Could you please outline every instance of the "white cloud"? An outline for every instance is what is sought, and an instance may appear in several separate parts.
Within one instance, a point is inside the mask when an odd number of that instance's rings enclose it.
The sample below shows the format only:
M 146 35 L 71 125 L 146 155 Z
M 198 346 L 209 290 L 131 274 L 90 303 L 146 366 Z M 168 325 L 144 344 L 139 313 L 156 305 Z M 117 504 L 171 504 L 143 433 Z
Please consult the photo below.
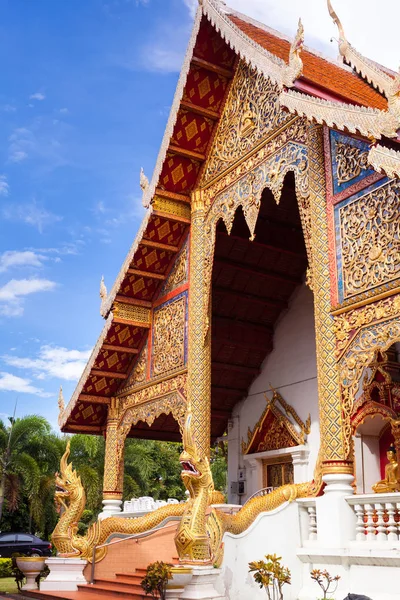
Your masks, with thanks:
M 191 16 L 194 17 L 195 14 L 198 6 L 198 0 L 183 0 L 184 3 L 187 7 Z
M 398 23 L 400 19 L 400 3 L 392 0 L 381 0 L 378 11 L 376 0 L 331 0 L 342 23 L 348 40 L 362 53 L 386 66 L 397 70 L 400 60 L 400 51 L 394 51 L 393 40 L 398 38 Z M 305 30 L 305 41 L 307 45 L 328 54 L 333 57 L 337 57 L 338 53 L 337 41 L 330 43 L 330 39 L 338 37 L 337 29 L 330 18 L 325 1 L 317 0 L 308 0 L 304 3 L 297 0 L 286 0 L 279 2 L 275 0 L 226 0 L 229 6 L 277 30 L 293 36 L 297 28 L 298 18 L 301 16 Z
M 0 175 L 0 196 L 8 196 L 9 194 L 9 184 L 8 184 L 6 175 L 2 174 L 4 175 Z
M 9 160 L 16 163 L 21 162 L 27 158 L 29 151 L 33 150 L 34 144 L 34 137 L 31 131 L 26 128 L 22 127 L 20 128 L 16 128 L 10 136 L 9 139 L 10 143 L 9 150 Z
M 91 354 L 91 350 L 84 351 L 74 350 L 69 350 L 63 347 L 47 345 L 43 345 L 40 349 L 37 357 L 33 358 L 29 357 L 17 357 L 9 355 L 2 356 L 3 362 L 9 366 L 21 369 L 30 370 L 37 379 L 44 380 L 50 378 L 55 378 L 72 381 L 78 380 Z
M 153 44 L 146 47 L 143 55 L 144 59 L 143 63 L 147 71 L 161 72 L 166 73 L 179 72 L 181 68 L 183 59 L 183 54 L 180 48 L 176 49 L 165 46 L 158 46 Z
M 15 149 L 10 152 L 9 161 L 17 163 L 21 162 L 27 158 L 28 156 L 27 152 L 26 152 L 22 150 Z
M 9 373 L 5 372 L 0 372 L 0 391 L 6 391 L 11 392 L 24 393 L 36 395 L 42 397 L 50 397 L 54 394 L 47 393 L 43 390 L 31 384 L 31 380 L 19 377 Z
M 27 266 L 36 267 L 42 267 L 42 262 L 45 257 L 37 254 L 35 252 L 28 250 L 24 251 L 7 251 L 0 255 L 0 273 L 6 271 L 11 268 L 18 267 L 23 267 Z
M 1 106 L 1 110 L 5 112 L 11 113 L 16 111 L 16 107 L 10 104 L 6 104 Z
M 34 200 L 32 202 L 18 205 L 12 204 L 7 205 L 2 208 L 2 214 L 3 218 L 13 221 L 21 221 L 37 228 L 41 234 L 46 227 L 62 220 L 62 217 L 48 211 Z
M 60 114 L 65 114 L 63 115 L 69 114 L 69 112 L 68 108 L 64 107 L 62 108 L 60 108 L 59 111 Z
M 43 101 L 46 97 L 45 94 L 44 94 L 40 92 L 35 92 L 37 93 L 31 94 L 29 98 L 33 100 Z
M 45 279 L 12 279 L 0 288 L 0 315 L 11 317 L 21 316 L 24 310 L 23 303 L 23 298 L 34 293 L 51 291 L 54 290 L 57 284 L 55 282 Z

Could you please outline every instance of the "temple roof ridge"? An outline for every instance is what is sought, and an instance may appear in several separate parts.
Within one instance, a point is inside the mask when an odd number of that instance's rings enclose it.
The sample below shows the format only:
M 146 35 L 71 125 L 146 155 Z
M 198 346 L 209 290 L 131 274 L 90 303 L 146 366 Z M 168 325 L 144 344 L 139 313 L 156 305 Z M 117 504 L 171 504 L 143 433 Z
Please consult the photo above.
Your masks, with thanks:
M 229 8 L 228 15 L 234 16 L 245 22 L 246 22 L 278 38 L 291 43 L 295 37 L 295 35 L 288 35 L 276 29 L 269 26 L 262 22 L 236 10 Z M 320 51 L 305 44 L 302 51 L 306 51 L 338 67 L 343 69 L 348 72 L 353 72 L 352 68 L 337 57 L 335 58 L 327 55 Z

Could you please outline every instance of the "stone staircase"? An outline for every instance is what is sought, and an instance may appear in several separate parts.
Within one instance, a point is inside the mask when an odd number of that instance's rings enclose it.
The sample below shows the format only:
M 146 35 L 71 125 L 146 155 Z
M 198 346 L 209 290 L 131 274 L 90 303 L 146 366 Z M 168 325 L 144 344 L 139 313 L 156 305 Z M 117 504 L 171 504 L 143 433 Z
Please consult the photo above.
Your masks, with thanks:
M 78 591 L 74 592 L 37 591 L 23 592 L 26 597 L 42 600 L 96 600 L 96 598 L 114 600 L 149 600 L 149 596 L 145 595 L 140 584 L 146 572 L 146 568 L 138 568 L 132 573 L 116 573 L 114 577 L 106 578 L 96 578 L 93 584 L 82 585 L 78 585 Z

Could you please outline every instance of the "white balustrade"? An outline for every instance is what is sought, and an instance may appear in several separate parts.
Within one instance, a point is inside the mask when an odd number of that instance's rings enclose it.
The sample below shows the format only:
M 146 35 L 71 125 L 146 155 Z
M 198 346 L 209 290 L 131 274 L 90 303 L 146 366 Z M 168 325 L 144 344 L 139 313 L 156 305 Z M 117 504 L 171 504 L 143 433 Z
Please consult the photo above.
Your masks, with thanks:
M 380 544 L 384 547 L 393 547 L 393 543 L 400 541 L 400 493 L 383 494 L 354 495 L 346 498 L 347 503 L 352 507 L 356 515 L 357 519 L 354 538 L 356 542 L 375 546 Z
M 133 498 L 130 500 L 124 502 L 123 511 L 120 516 L 124 516 L 124 513 L 130 513 L 130 515 L 135 513 L 142 514 L 148 513 L 168 504 L 177 504 L 180 502 L 176 499 L 170 498 L 166 501 L 162 500 L 155 500 L 151 497 L 142 497 L 138 498 Z
M 306 498 L 302 499 L 298 499 L 297 502 L 299 505 L 301 513 L 302 531 L 302 538 L 303 542 L 307 543 L 311 542 L 312 543 L 317 540 L 317 523 L 316 506 L 316 502 L 314 498 Z

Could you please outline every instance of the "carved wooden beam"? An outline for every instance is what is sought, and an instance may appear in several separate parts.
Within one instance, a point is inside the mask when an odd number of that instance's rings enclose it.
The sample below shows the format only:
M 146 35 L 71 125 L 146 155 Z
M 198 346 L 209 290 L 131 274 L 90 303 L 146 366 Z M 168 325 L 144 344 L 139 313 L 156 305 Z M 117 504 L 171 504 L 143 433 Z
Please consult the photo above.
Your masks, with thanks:
M 179 248 L 176 246 L 158 242 L 146 239 L 142 239 L 140 243 L 140 245 L 148 247 L 155 248 L 163 250 L 174 253 L 178 252 Z
M 205 69 L 209 70 L 222 76 L 229 79 L 233 77 L 233 72 L 220 66 L 202 59 L 197 57 L 193 56 L 192 60 L 192 64 Z
M 220 386 L 214 385 L 212 383 L 211 389 L 217 393 L 217 394 L 236 395 L 243 395 L 247 394 L 248 388 L 232 388 L 224 386 Z
M 252 367 L 245 365 L 238 365 L 230 363 L 226 363 L 217 361 L 212 361 L 212 367 L 218 368 L 220 370 L 226 370 L 238 372 L 254 376 L 259 374 L 260 370 L 256 367 Z
M 159 189 L 161 188 L 156 188 L 155 195 L 160 197 L 179 201 L 183 202 L 190 203 L 191 201 L 190 195 L 182 194 L 165 190 Z
M 150 328 L 150 323 L 140 322 L 142 321 L 136 321 L 128 319 L 124 319 L 119 317 L 114 317 L 112 322 L 117 323 L 134 327 L 148 329 Z
M 133 298 L 117 294 L 115 297 L 115 301 L 122 302 L 122 303 L 129 304 L 133 306 L 139 306 L 147 308 L 152 308 L 152 302 L 147 301 Z
M 92 369 L 91 371 L 91 375 L 94 376 L 100 377 L 104 377 L 116 379 L 127 379 L 128 375 L 127 374 L 115 372 L 98 370 L 96 369 Z
M 205 154 L 183 148 L 182 147 L 170 144 L 168 151 L 174 154 L 176 154 L 203 162 L 206 158 Z
M 153 210 L 152 216 L 158 216 L 158 217 L 167 219 L 171 221 L 180 222 L 187 224 L 190 224 L 191 220 L 188 218 L 178 215 L 161 211 L 157 210 Z
M 211 119 L 212 120 L 218 120 L 220 116 L 219 113 L 210 109 L 204 108 L 187 101 L 181 101 L 181 108 L 188 110 L 201 116 L 207 117 Z
M 241 262 L 237 262 L 229 259 L 216 257 L 214 262 L 221 265 L 225 267 L 231 267 L 236 270 L 248 273 L 250 275 L 260 276 L 261 277 L 266 278 L 284 283 L 291 283 L 295 285 L 299 285 L 302 283 L 302 279 L 299 277 L 295 277 L 283 274 L 278 272 L 262 269 L 255 266 L 247 265 Z
M 246 344 L 246 341 L 248 334 L 255 334 L 259 336 L 261 340 L 257 340 L 258 347 L 263 347 L 263 343 L 267 343 L 273 336 L 274 332 L 272 326 L 253 322 L 248 320 L 225 317 L 213 314 L 212 320 L 213 326 L 212 331 L 218 340 L 220 335 L 223 337 L 226 336 L 228 342 L 229 338 L 234 343 L 236 339 L 238 343 Z M 222 334 L 222 330 L 228 333 Z
M 136 348 L 129 348 L 121 346 L 108 344 L 103 344 L 102 346 L 102 350 L 105 350 L 118 352 L 135 355 L 139 353 L 139 350 Z
M 79 397 L 79 401 L 81 401 L 96 404 L 110 404 L 111 400 L 110 397 L 104 396 L 100 396 L 84 394 L 80 394 Z
M 148 272 L 133 268 L 129 268 L 127 272 L 132 275 L 136 275 L 140 277 L 151 278 L 153 279 L 164 280 L 166 279 L 166 276 L 162 274 Z
M 229 296 L 237 299 L 241 301 L 246 300 L 253 303 L 283 310 L 283 309 L 287 308 L 288 304 L 285 300 L 278 300 L 269 298 L 265 298 L 257 295 L 244 292 L 235 291 L 231 289 L 220 286 L 213 285 L 212 290 L 212 294 L 225 294 Z

